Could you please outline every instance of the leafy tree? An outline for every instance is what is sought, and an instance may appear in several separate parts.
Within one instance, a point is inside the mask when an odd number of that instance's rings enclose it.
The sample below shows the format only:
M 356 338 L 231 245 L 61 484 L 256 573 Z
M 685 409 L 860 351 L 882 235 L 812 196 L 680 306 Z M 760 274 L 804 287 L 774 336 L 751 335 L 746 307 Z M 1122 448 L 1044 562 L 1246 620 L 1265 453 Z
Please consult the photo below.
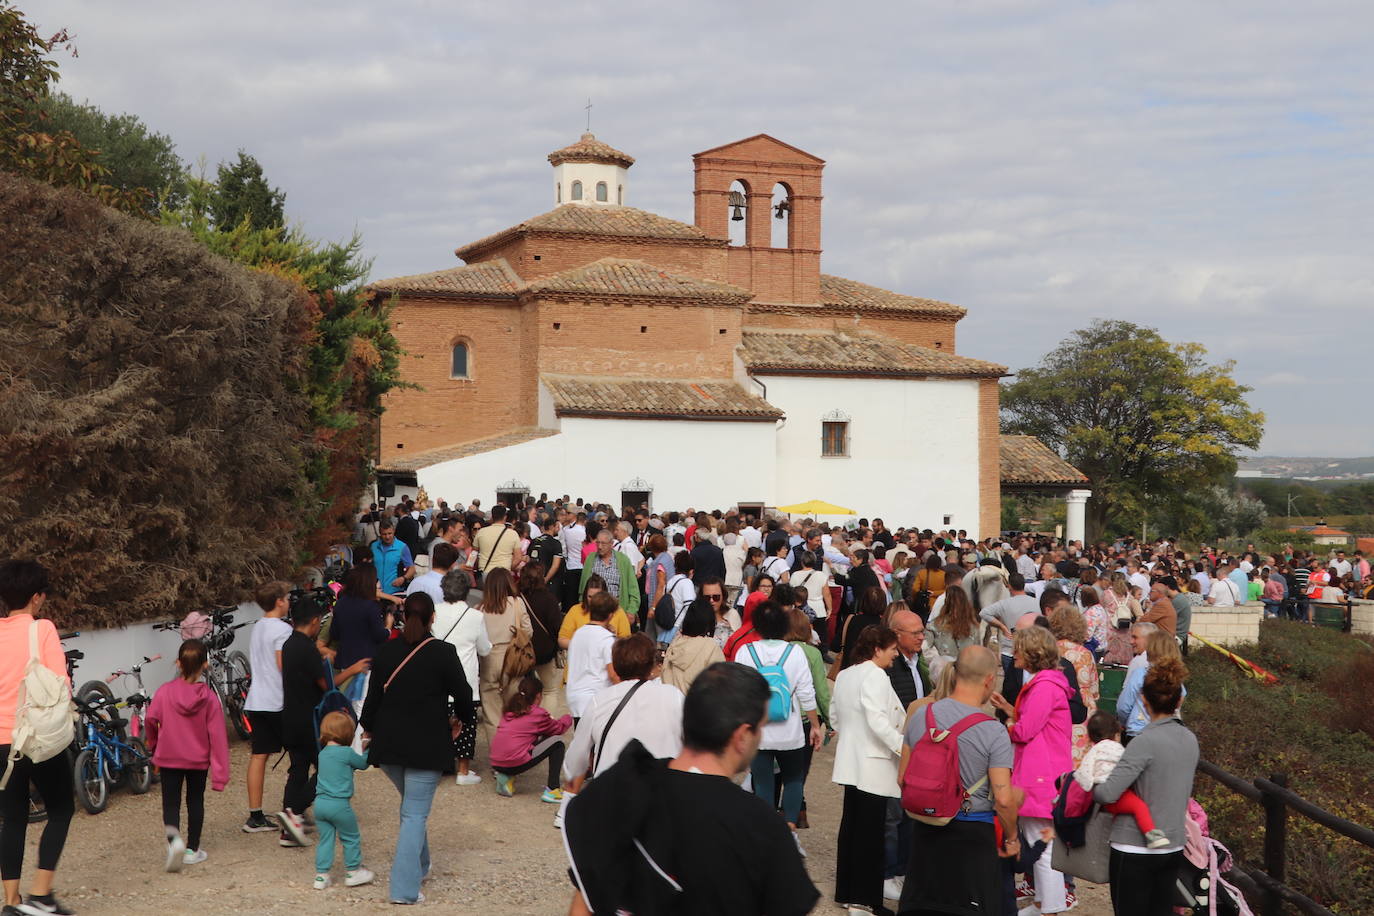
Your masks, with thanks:
M 132 213 L 143 212 L 149 193 L 141 189 L 122 189 L 107 182 L 110 171 L 95 151 L 87 148 L 69 131 L 53 127 L 43 106 L 59 70 L 51 55 L 57 48 L 75 53 L 71 37 L 64 29 L 44 38 L 17 8 L 4 0 L 0 0 L 0 168 L 56 185 L 76 187 L 107 204 Z
M 1233 364 L 1208 365 L 1205 348 L 1195 343 L 1170 344 L 1154 330 L 1123 321 L 1100 321 L 1064 340 L 1035 367 L 1023 370 L 1002 391 L 1002 431 L 1034 435 L 1059 452 L 1089 478 L 1094 495 L 1088 504 L 1088 536 L 1093 539 L 1105 534 L 1109 520 L 1136 525 L 1152 507 L 1170 499 L 1225 480 L 1235 473 L 1237 449 L 1258 447 L 1263 431 L 1263 414 L 1250 409 L 1243 399 L 1248 390 L 1232 378 Z
M 228 230 L 246 221 L 250 229 L 263 230 L 283 225 L 285 193 L 271 187 L 265 178 L 261 164 L 253 157 L 240 148 L 233 164 L 221 163 L 218 168 L 217 183 L 209 201 L 209 212 L 218 228 Z
M 147 191 L 145 203 L 150 215 L 163 208 L 180 206 L 185 196 L 185 166 L 175 152 L 175 143 L 166 135 L 153 132 L 134 114 L 110 115 L 89 103 L 78 103 L 65 93 L 55 93 L 46 99 L 40 108 L 52 130 L 69 132 L 85 148 L 98 155 L 98 161 L 107 171 L 105 182 L 125 192 Z
M 304 509 L 311 523 L 303 545 L 304 555 L 316 557 L 348 533 L 357 497 L 368 477 L 367 457 L 375 453 L 376 422 L 385 392 L 402 384 L 399 374 L 400 347 L 390 331 L 388 306 L 374 307 L 367 300 L 362 289 L 371 264 L 361 256 L 361 239 L 356 235 L 344 243 L 312 241 L 299 229 L 276 225 L 254 228 L 248 218 L 222 225 L 211 214 L 219 187 L 200 176 L 186 176 L 187 196 L 181 208 L 162 212 L 162 223 L 183 228 L 213 252 L 229 260 L 273 273 L 294 282 L 314 302 L 313 321 L 306 356 L 305 388 L 315 437 L 302 454 L 313 490 Z

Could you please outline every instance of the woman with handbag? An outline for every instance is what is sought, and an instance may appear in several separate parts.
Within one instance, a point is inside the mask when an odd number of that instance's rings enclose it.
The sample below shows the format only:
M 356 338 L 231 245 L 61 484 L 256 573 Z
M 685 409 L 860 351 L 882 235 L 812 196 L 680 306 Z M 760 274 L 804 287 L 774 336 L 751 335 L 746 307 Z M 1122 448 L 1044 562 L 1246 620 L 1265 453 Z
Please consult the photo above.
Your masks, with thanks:
M 519 577 L 519 594 L 532 625 L 532 643 L 535 659 L 534 671 L 543 686 L 543 707 L 556 718 L 566 711 L 562 691 L 562 672 L 557 635 L 560 631 L 564 616 L 559 599 L 549 587 L 545 578 L 547 570 L 541 563 L 530 561 L 522 567 Z
M 479 692 L 483 716 L 489 741 L 500 722 L 506 701 L 515 690 L 520 679 L 534 667 L 532 643 L 533 626 L 523 603 L 517 595 L 511 573 L 505 568 L 494 568 L 486 575 L 483 581 L 481 610 L 492 649 L 480 662 Z
M 889 799 L 900 798 L 898 765 L 901 755 L 905 714 L 887 673 L 898 654 L 897 634 L 883 624 L 866 628 L 857 639 L 853 651 L 853 664 L 837 677 L 829 714 L 838 735 L 832 781 L 844 787 L 843 807 L 837 842 L 835 901 L 852 913 L 861 907 L 871 912 L 883 912 L 884 854 L 884 827 Z
M 371 680 L 361 719 L 371 764 L 381 767 L 401 795 L 400 826 L 390 875 L 389 898 L 393 904 L 414 904 L 424 901 L 419 887 L 431 868 L 427 821 L 438 783 L 453 754 L 452 742 L 456 732 L 475 727 L 471 689 L 454 647 L 431 633 L 435 609 L 432 599 L 424 592 L 408 596 L 404 604 L 405 624 L 401 638 L 386 643 L 373 659 Z M 458 710 L 459 718 L 451 720 L 450 709 Z
M 492 648 L 482 612 L 468 605 L 465 599 L 473 587 L 470 572 L 461 568 L 453 568 L 446 573 L 441 583 L 444 602 L 436 607 L 433 628 L 434 634 L 454 647 L 471 690 L 468 706 L 475 720 L 479 707 L 479 658 L 487 658 Z M 453 748 L 456 765 L 455 784 L 462 786 L 479 784 L 482 778 L 471 770 L 471 762 L 475 755 L 476 728 L 463 728 L 454 739 Z M 453 716 L 462 718 L 462 711 L 456 708 L 456 698 Z

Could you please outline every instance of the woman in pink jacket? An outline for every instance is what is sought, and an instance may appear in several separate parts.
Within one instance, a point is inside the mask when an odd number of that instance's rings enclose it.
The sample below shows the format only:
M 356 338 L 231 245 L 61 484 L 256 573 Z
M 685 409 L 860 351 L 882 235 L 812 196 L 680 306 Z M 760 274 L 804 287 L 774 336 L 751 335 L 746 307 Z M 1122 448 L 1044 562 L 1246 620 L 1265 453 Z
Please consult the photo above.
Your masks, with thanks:
M 149 707 L 146 722 L 146 741 L 152 752 L 152 762 L 160 768 L 163 815 L 168 847 L 165 868 L 169 872 L 179 871 L 183 865 L 199 864 L 208 858 L 200 843 L 204 814 L 204 794 L 208 777 L 214 791 L 223 791 L 229 780 L 228 742 L 223 710 L 213 689 L 202 679 L 207 666 L 207 649 L 200 640 L 188 639 L 181 644 L 177 660 L 179 676 L 158 689 Z M 183 839 L 180 832 L 180 809 L 183 784 L 186 793 L 188 835 Z
M 1020 823 L 1025 847 L 1045 839 L 1044 831 L 1052 828 L 1052 811 L 1056 795 L 1055 781 L 1061 774 L 1072 771 L 1072 725 L 1068 701 L 1074 690 L 1059 667 L 1060 657 L 1053 634 L 1042 626 L 1031 626 L 1016 632 L 1013 645 L 1015 666 L 1024 670 L 1026 679 L 1014 707 L 999 694 L 993 694 L 992 704 L 1007 714 L 1014 754 L 1012 785 L 1023 790 L 1026 798 L 1020 810 Z M 1034 865 L 1035 896 L 1040 912 L 1046 916 L 1070 909 L 1063 875 L 1050 866 L 1052 844 L 1048 844 Z

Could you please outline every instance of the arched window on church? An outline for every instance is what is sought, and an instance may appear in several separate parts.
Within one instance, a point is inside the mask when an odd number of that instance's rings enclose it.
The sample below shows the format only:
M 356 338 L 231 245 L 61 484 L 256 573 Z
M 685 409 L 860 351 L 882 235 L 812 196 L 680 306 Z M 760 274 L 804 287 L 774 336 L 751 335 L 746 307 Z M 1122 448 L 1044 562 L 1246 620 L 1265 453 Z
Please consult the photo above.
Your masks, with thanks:
M 452 345 L 451 364 L 451 372 L 450 377 L 454 379 L 465 379 L 470 378 L 470 357 L 468 344 L 464 342 L 457 342 Z
M 583 189 L 581 181 L 573 181 L 571 188 L 571 200 L 576 201 L 582 200 L 583 196 Z
M 561 182 L 556 184 L 556 202 L 560 204 L 562 203 Z
M 779 182 L 773 188 L 769 223 L 770 227 L 770 248 L 792 248 L 792 233 L 792 191 L 786 183 Z
M 608 202 L 608 187 L 606 182 L 597 182 L 595 190 L 595 198 L 597 202 Z
M 623 185 L 618 185 L 617 200 L 617 205 L 623 205 L 623 198 L 624 190 Z
M 749 212 L 749 187 L 743 180 L 736 180 L 731 185 L 727 200 L 730 215 L 728 220 L 730 244 L 734 246 L 742 246 L 747 244 L 747 231 Z

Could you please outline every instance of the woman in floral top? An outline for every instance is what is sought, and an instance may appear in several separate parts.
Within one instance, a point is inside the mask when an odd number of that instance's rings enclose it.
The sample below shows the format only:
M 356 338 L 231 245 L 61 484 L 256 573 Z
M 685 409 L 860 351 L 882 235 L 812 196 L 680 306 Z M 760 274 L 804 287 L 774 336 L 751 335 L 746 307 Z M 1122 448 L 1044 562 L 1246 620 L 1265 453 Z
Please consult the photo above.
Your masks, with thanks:
M 1082 613 L 1071 604 L 1062 603 L 1049 614 L 1050 628 L 1054 634 L 1061 657 L 1068 660 L 1073 664 L 1077 677 L 1077 684 L 1089 717 L 1095 712 L 1100 695 L 1097 665 L 1092 654 L 1083 644 L 1088 632 L 1087 624 Z M 1094 742 L 1088 737 L 1086 721 L 1072 726 L 1072 755 L 1075 769 Z
M 1084 585 L 1080 591 L 1080 600 L 1083 605 L 1083 615 L 1087 628 L 1087 638 L 1084 644 L 1093 654 L 1095 659 L 1101 657 L 1106 651 L 1110 627 L 1108 612 L 1099 601 L 1097 588 Z

